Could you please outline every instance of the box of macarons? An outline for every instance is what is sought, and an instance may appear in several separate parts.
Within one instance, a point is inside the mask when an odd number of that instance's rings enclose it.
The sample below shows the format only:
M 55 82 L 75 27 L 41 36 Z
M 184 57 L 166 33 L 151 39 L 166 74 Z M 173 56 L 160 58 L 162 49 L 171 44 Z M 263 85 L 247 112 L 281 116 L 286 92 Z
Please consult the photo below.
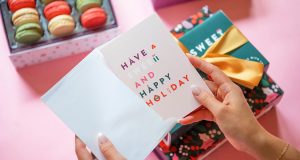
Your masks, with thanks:
M 16 68 L 20 68 L 75 54 L 88 52 L 119 34 L 117 23 L 110 0 L 0 0 L 1 4 L 1 13 L 4 26 L 10 51 L 10 57 Z

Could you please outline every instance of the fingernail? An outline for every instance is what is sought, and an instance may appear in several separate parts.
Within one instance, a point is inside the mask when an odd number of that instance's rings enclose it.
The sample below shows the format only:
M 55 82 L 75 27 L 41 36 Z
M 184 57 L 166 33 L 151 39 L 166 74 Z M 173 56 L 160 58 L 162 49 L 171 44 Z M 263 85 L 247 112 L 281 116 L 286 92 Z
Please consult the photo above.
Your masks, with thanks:
M 199 87 L 195 85 L 192 85 L 191 88 L 192 88 L 192 92 L 194 96 L 199 96 L 201 91 Z
M 180 119 L 179 118 L 178 123 L 181 124 L 182 119 Z
M 100 145 L 107 143 L 108 141 L 107 137 L 105 136 L 101 133 L 99 133 L 98 136 L 98 140 L 99 144 L 102 144 Z

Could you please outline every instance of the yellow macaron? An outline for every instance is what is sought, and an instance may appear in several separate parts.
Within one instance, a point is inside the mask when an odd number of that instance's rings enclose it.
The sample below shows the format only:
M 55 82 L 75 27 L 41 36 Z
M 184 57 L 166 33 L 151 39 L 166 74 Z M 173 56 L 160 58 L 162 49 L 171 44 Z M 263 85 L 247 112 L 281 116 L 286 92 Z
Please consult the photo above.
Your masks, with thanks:
M 13 25 L 17 27 L 27 23 L 38 23 L 39 25 L 39 15 L 36 9 L 32 8 L 23 8 L 18 10 L 13 14 L 12 19 Z
M 57 37 L 61 37 L 64 36 L 69 35 L 74 32 L 75 27 L 75 23 L 73 17 L 69 15 L 60 15 L 51 19 L 48 25 L 49 32 L 53 35 Z

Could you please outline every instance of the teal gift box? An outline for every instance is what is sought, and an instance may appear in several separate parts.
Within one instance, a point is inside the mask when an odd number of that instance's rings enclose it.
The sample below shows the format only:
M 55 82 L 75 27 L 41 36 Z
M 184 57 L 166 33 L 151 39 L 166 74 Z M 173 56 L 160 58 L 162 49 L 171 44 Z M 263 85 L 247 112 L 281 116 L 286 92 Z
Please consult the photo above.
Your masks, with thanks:
M 186 33 L 179 40 L 187 49 L 191 54 L 201 57 L 211 45 L 221 37 L 233 24 L 230 20 L 222 11 L 218 11 L 202 23 Z M 234 57 L 246 60 L 255 61 L 264 64 L 265 70 L 268 68 L 269 62 L 249 41 L 244 44 L 236 49 L 227 54 Z
M 202 121 L 200 122 L 184 126 L 177 124 L 170 132 L 170 136 L 165 138 L 171 140 L 161 142 L 155 151 L 161 160 L 195 159 L 201 159 L 205 157 L 214 150 L 225 142 L 225 136 L 220 130 L 215 122 Z M 209 46 L 205 40 L 212 44 L 220 35 L 212 35 L 222 31 L 222 33 L 226 32 L 233 24 L 222 11 L 214 13 L 209 10 L 208 7 L 205 7 L 176 26 L 171 32 L 190 52 L 198 45 L 206 45 L 202 51 L 198 51 L 196 55 L 201 56 L 205 53 Z M 281 89 L 271 78 L 265 71 L 264 73 L 259 85 L 251 89 L 241 86 L 240 86 L 249 105 L 252 111 L 257 118 L 268 112 L 272 107 L 278 103 L 283 95 L 283 91 Z M 241 47 L 229 53 L 229 55 L 239 58 L 249 60 L 261 62 L 265 65 L 265 70 L 269 64 L 268 60 L 249 42 L 248 42 Z M 195 55 L 195 51 L 191 53 Z M 203 42 L 205 44 L 199 44 Z

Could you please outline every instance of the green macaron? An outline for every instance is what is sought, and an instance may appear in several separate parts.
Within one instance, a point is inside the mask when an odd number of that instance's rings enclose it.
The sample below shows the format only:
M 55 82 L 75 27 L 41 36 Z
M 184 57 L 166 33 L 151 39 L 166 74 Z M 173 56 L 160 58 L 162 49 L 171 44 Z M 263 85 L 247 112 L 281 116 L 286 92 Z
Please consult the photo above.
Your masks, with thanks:
M 20 43 L 28 44 L 32 44 L 38 41 L 43 35 L 43 31 L 40 25 L 36 23 L 27 23 L 23 25 L 22 25 L 17 28 L 15 36 L 15 40 Z
M 77 0 L 76 2 L 76 6 L 77 10 L 78 10 L 82 13 L 91 8 L 98 7 L 100 7 L 102 4 L 102 0 Z

